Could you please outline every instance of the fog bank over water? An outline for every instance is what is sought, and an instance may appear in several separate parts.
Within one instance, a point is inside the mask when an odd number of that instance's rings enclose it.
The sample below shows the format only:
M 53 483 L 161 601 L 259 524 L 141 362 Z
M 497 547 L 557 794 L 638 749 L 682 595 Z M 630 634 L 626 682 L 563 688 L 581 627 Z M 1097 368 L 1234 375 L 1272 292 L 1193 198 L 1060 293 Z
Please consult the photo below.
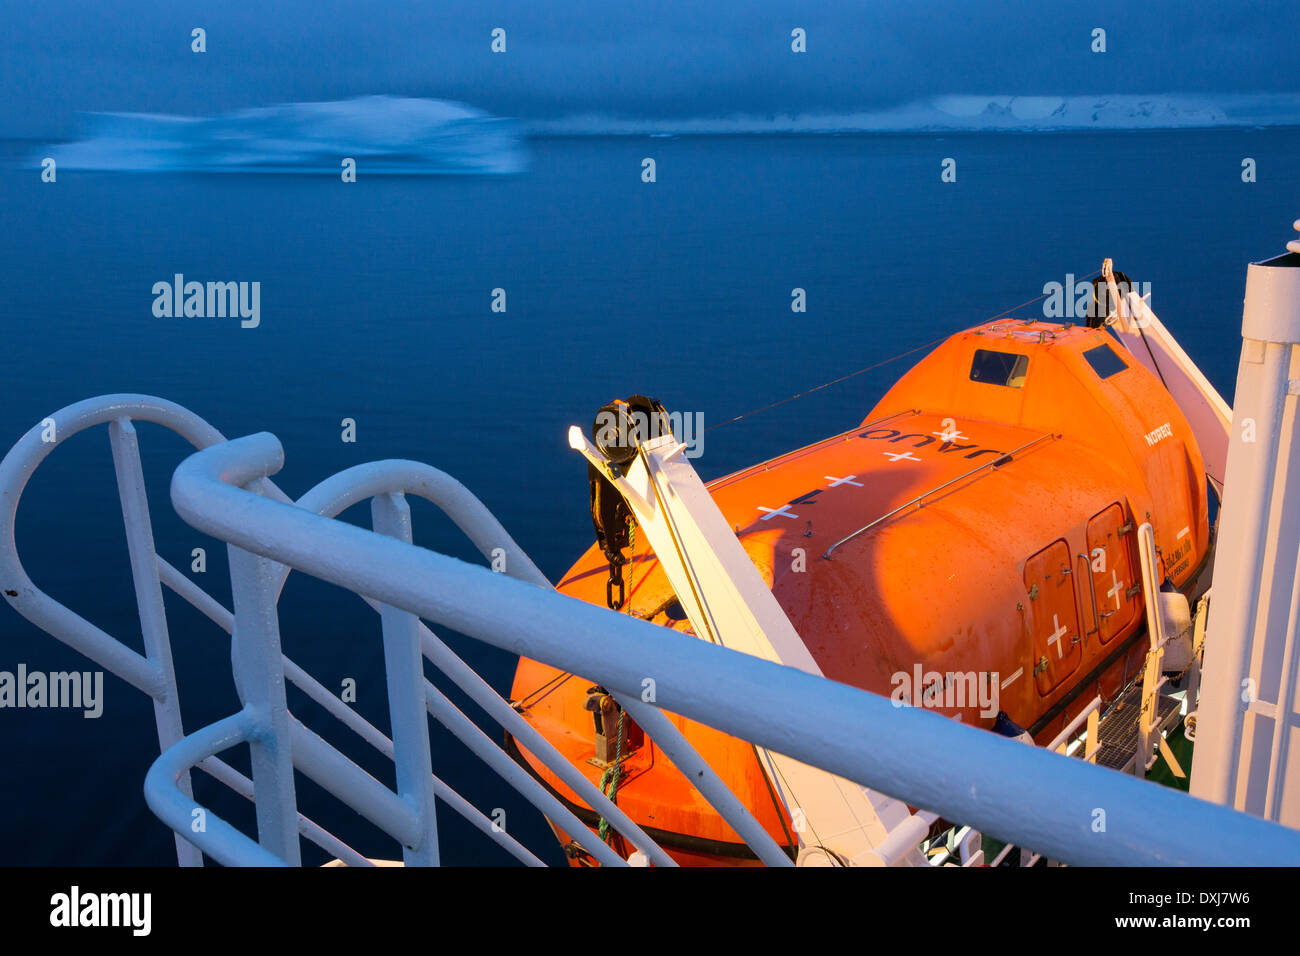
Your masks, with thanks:
M 1300 33 L 1300 6 L 1287 0 L 1227 0 L 1189 5 L 1181 0 L 1097 0 L 1086 5 L 1026 3 L 1021 0 L 935 0 L 921 5 L 878 1 L 813 5 L 793 0 L 680 0 L 618 5 L 601 0 L 540 4 L 533 0 L 391 0 L 379 5 L 343 0 L 280 0 L 273 4 L 178 4 L 171 0 L 46 0 L 0 5 L 0 137 L 66 139 L 77 134 L 80 112 L 121 112 L 205 116 L 284 103 L 345 100 L 375 94 L 464 102 L 494 115 L 551 121 L 588 114 L 643 120 L 749 116 L 846 116 L 904 110 L 954 94 L 1147 97 L 1159 93 L 1199 96 L 1300 92 L 1295 43 Z M 195 51 L 194 30 L 203 30 L 202 51 Z
M 1300 126 L 1300 94 L 1155 95 L 1042 96 L 990 95 L 939 96 L 888 109 L 848 113 L 808 113 L 663 119 L 630 118 L 593 113 L 527 123 L 530 132 L 555 135 L 646 134 L 807 133 L 865 132 L 1110 130 L 1169 129 L 1269 126 Z

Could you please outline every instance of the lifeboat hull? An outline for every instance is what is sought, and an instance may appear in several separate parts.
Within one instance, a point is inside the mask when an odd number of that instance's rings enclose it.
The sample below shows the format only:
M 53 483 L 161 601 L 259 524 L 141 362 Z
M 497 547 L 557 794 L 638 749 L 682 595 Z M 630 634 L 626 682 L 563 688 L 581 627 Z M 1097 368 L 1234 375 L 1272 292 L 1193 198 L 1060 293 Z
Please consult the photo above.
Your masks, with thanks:
M 709 492 L 827 677 L 989 730 L 1000 712 L 1044 744 L 1098 694 L 1109 700 L 1143 665 L 1147 643 L 1135 528 L 1148 521 L 1154 526 L 1162 578 L 1191 593 L 1209 554 L 1208 501 L 1203 462 L 1187 422 L 1161 383 L 1100 329 L 1003 321 L 957 333 L 906 374 L 856 428 L 710 483 Z M 621 759 L 616 802 L 683 864 L 745 865 L 756 861 L 741 840 L 649 739 Z M 590 696 L 592 681 L 521 659 L 511 694 L 525 717 L 597 786 L 609 767 L 598 758 Z M 778 842 L 794 851 L 798 839 L 750 744 L 671 714 L 675 724 Z M 634 541 L 624 610 L 674 630 L 693 633 L 654 554 Z M 557 585 L 561 593 L 604 606 L 608 564 L 594 545 Z M 519 761 L 594 827 L 596 818 L 540 761 L 508 740 Z

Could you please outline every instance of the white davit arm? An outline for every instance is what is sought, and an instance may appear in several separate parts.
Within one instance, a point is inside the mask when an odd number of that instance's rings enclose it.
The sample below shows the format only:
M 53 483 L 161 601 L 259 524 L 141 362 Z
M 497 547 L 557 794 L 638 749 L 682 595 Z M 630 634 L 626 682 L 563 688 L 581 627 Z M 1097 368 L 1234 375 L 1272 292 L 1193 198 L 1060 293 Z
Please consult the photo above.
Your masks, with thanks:
M 596 466 L 621 494 L 650 543 L 698 637 L 743 652 L 823 677 L 822 672 L 683 452 L 685 447 L 668 434 L 644 442 L 622 475 L 612 470 L 604 456 L 576 426 L 569 428 L 569 444 Z M 800 846 L 798 865 L 836 865 L 827 850 L 850 865 L 928 865 L 917 848 L 935 817 L 931 814 L 912 815 L 905 803 L 774 752 L 758 749 L 761 765 L 792 816 Z
M 1162 380 L 1189 422 L 1203 457 L 1207 476 L 1221 499 L 1232 414 L 1231 409 L 1152 311 L 1148 303 L 1131 290 L 1121 298 L 1114 278 L 1111 259 L 1105 259 L 1102 271 L 1109 290 L 1112 307 L 1106 321 L 1137 361 Z

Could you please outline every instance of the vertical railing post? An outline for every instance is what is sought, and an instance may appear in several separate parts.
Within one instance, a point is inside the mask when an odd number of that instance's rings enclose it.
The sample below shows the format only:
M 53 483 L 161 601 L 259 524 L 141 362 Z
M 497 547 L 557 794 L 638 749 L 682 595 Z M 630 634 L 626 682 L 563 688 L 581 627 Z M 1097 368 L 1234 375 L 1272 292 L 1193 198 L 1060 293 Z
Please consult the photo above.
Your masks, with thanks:
M 409 865 L 438 866 L 439 855 L 425 688 L 419 618 L 414 614 L 381 603 L 380 609 L 396 777 L 399 795 L 416 810 L 421 824 L 419 842 L 403 848 L 404 861 Z M 375 531 L 408 543 L 413 541 L 410 509 L 403 493 L 377 495 L 371 502 L 372 524 Z
M 286 702 L 277 607 L 279 564 L 232 545 L 228 546 L 234 608 L 234 628 L 232 638 L 232 667 L 244 707 L 253 712 L 258 730 L 249 742 L 259 840 L 263 847 L 290 865 L 301 865 L 289 716 Z
M 1158 717 L 1158 692 L 1160 685 L 1160 667 L 1164 651 L 1165 639 L 1162 603 L 1153 526 L 1149 523 L 1143 523 L 1138 530 L 1138 539 L 1146 612 L 1149 647 L 1145 662 L 1137 729 L 1137 743 L 1133 773 L 1144 778 L 1152 755 L 1153 734 Z
M 1194 741 L 1196 735 L 1197 707 L 1200 691 L 1204 645 L 1210 601 L 1213 592 L 1211 588 L 1202 595 L 1198 603 L 1194 617 L 1192 648 L 1192 659 L 1188 669 L 1185 698 L 1190 712 L 1185 719 L 1185 732 L 1190 740 Z
M 109 423 L 109 433 L 135 593 L 146 656 L 159 671 L 165 696 L 153 696 L 153 702 L 160 752 L 169 748 L 184 736 L 168 630 L 146 491 L 139 452 L 137 434 L 130 419 L 124 417 Z M 201 866 L 203 861 L 199 849 L 176 834 L 178 863 L 183 866 Z M 187 771 L 177 783 L 183 793 L 192 797 L 191 775 Z

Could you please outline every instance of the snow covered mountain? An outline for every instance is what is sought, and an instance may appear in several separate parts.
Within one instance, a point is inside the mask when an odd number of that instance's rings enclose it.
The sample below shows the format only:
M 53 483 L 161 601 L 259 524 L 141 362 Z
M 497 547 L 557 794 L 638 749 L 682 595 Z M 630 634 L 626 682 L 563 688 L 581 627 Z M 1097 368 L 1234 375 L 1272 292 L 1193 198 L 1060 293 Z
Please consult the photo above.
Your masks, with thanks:
M 1271 126 L 1300 126 L 1300 94 L 1272 94 L 1212 96 L 1160 95 L 1041 96 L 993 95 L 958 95 L 938 97 L 880 111 L 838 114 L 754 115 L 666 120 L 629 119 L 592 114 L 527 124 L 531 133 L 556 135 L 635 134 L 816 133 L 867 132 L 1109 130 Z

